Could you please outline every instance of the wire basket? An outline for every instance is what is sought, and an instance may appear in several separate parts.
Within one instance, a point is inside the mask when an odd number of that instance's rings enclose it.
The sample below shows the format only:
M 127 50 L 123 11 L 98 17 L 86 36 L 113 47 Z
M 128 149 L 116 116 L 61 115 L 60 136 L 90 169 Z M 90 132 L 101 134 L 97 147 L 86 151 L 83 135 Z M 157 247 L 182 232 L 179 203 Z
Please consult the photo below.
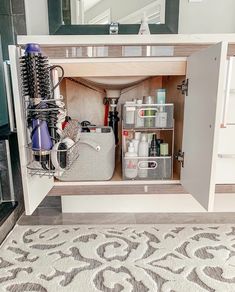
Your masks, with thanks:
M 33 150 L 31 145 L 27 145 L 27 151 L 28 159 L 29 163 L 27 165 L 28 173 L 32 175 L 32 176 L 37 175 L 41 177 L 46 176 L 51 177 L 55 176 L 59 177 L 66 171 L 71 168 L 73 163 L 79 156 L 79 140 L 72 145 L 72 146 L 67 149 L 59 150 L 51 149 L 53 150 Z

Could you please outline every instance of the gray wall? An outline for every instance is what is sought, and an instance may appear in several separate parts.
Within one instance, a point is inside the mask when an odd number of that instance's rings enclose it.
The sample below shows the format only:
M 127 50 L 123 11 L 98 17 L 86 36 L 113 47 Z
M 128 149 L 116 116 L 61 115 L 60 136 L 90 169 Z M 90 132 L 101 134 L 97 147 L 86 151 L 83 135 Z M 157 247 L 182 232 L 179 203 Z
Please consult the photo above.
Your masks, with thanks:
M 179 30 L 179 33 L 235 33 L 235 0 L 202 0 L 202 2 L 189 3 L 189 0 L 180 0 Z M 30 34 L 48 34 L 47 5 L 46 6 L 47 0 L 25 0 L 26 10 L 26 15 L 27 29 L 30 29 Z M 134 0 L 126 0 L 124 5 L 125 9 L 128 3 Z M 114 1 L 117 3 L 119 7 L 123 7 L 118 0 Z M 34 16 L 28 18 L 27 15 L 29 15 L 31 14 Z M 34 3 L 35 5 L 31 4 Z
M 235 33 L 235 0 L 202 0 L 202 2 L 189 3 L 189 0 L 180 0 L 179 30 L 179 33 Z

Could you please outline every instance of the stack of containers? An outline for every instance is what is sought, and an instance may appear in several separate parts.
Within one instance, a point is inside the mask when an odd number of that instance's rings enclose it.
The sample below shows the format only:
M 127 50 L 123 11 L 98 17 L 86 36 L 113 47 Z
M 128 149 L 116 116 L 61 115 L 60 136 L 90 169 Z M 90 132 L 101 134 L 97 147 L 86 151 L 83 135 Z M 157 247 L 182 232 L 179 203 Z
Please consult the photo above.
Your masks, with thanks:
M 130 179 L 151 180 L 158 179 L 170 179 L 172 176 L 172 154 L 169 153 L 169 144 L 164 141 L 160 136 L 159 131 L 172 130 L 172 135 L 174 135 L 173 104 L 166 104 L 166 89 L 158 89 L 156 93 L 156 97 L 150 96 L 145 96 L 141 99 L 126 102 L 123 107 L 123 179 Z M 172 136 L 172 141 L 174 140 Z

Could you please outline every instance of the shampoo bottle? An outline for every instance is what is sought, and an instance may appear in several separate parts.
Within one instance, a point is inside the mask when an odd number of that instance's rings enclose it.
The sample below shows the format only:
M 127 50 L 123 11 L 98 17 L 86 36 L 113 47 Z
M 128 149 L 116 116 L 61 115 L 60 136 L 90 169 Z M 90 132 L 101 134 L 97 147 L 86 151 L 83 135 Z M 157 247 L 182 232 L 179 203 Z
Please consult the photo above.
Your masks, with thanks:
M 137 157 L 137 153 L 135 153 L 134 145 L 131 141 L 128 148 L 128 152 L 125 153 L 125 160 L 124 169 L 125 177 L 130 179 L 134 179 L 137 175 L 138 174 L 138 170 L 137 166 L 138 164 L 138 160 L 136 159 L 132 159 Z
M 141 140 L 139 144 L 139 149 L 138 156 L 144 159 L 140 160 L 139 161 L 139 165 L 138 174 L 139 178 L 147 178 L 148 174 L 148 160 L 145 160 L 144 157 L 148 157 L 149 151 L 148 143 L 147 138 L 145 134 L 143 134 L 141 138 Z

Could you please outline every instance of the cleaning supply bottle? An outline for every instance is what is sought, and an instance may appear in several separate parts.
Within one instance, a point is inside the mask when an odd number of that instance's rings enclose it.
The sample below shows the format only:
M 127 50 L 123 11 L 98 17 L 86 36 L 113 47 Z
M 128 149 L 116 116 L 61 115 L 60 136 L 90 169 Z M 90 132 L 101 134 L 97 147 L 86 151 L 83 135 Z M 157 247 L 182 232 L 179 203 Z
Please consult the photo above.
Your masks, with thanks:
M 146 12 L 144 12 L 143 15 L 141 22 L 140 28 L 139 31 L 139 35 L 147 35 L 145 34 L 149 35 L 150 33 L 148 22 L 148 19 L 146 15 Z
M 138 174 L 139 178 L 147 178 L 148 174 L 148 160 L 143 158 L 148 157 L 149 151 L 148 143 L 147 138 L 145 134 L 142 134 L 141 140 L 139 144 L 139 147 L 138 156 L 144 159 L 140 159 L 138 165 L 139 165 Z
M 134 145 L 131 141 L 128 148 L 128 152 L 125 153 L 125 157 L 124 172 L 126 178 L 132 179 L 136 178 L 137 174 L 138 174 L 138 170 L 137 165 L 138 167 L 138 160 L 136 159 L 132 159 L 137 157 L 137 153 L 135 153 Z

